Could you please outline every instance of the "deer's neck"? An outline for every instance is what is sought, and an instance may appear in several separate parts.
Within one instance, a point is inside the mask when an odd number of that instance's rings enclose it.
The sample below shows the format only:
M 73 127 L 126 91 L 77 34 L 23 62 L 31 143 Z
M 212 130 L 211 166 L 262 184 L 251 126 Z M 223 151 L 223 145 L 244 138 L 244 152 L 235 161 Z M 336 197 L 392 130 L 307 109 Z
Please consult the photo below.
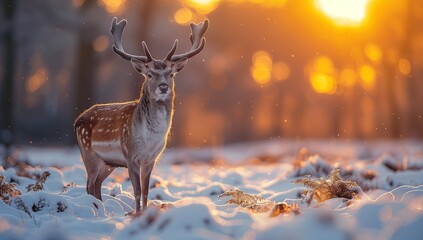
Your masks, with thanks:
M 173 112 L 174 97 L 173 91 L 171 96 L 167 100 L 163 101 L 156 101 L 149 95 L 147 90 L 143 87 L 135 117 L 138 123 L 138 124 L 145 125 L 150 131 L 155 132 L 164 130 L 165 127 L 166 132 L 170 125 L 172 120 Z

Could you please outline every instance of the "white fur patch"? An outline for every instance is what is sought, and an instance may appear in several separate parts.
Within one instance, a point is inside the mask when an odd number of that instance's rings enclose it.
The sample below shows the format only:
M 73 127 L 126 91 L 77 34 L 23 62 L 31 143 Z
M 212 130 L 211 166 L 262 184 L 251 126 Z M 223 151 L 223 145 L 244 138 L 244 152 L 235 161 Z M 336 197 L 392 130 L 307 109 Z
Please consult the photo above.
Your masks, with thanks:
M 97 154 L 107 162 L 107 160 L 109 160 L 115 162 L 121 162 L 126 164 L 126 160 L 122 152 L 121 144 L 120 140 L 116 140 L 114 141 L 93 141 L 92 143 L 92 147 Z

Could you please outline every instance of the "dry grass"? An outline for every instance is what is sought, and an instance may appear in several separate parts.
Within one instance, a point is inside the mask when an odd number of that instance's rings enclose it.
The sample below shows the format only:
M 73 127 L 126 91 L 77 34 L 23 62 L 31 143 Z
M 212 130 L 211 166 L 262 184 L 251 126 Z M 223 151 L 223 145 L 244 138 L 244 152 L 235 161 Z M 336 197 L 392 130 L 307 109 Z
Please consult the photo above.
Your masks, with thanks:
M 45 182 L 50 175 L 50 172 L 46 171 L 44 171 L 35 184 L 30 184 L 26 187 L 27 191 L 27 192 L 34 191 L 40 191 L 44 190 L 44 186 Z
M 4 176 L 0 175 L 0 199 L 5 202 L 9 202 L 11 196 L 11 198 L 13 198 L 17 196 L 21 195 L 21 191 L 15 187 L 17 187 L 18 186 L 14 183 L 9 183 L 4 180 Z
M 305 198 L 310 205 L 312 199 L 322 202 L 334 198 L 342 198 L 351 199 L 357 195 L 359 187 L 356 182 L 351 181 L 347 180 L 342 180 L 340 176 L 340 169 L 333 169 L 326 179 L 320 178 L 310 178 L 312 177 L 301 178 L 294 181 L 295 184 L 302 184 L 311 189 L 304 192 Z
M 298 215 L 299 211 L 298 205 L 294 204 L 290 205 L 284 202 L 278 203 L 268 200 L 259 196 L 245 193 L 243 191 L 236 189 L 231 189 L 227 191 L 218 196 L 219 199 L 223 197 L 229 197 L 231 198 L 225 202 L 231 204 L 236 204 L 242 207 L 250 210 L 255 213 L 265 213 L 270 212 L 270 217 L 275 217 L 281 214 L 288 214 L 292 212 Z

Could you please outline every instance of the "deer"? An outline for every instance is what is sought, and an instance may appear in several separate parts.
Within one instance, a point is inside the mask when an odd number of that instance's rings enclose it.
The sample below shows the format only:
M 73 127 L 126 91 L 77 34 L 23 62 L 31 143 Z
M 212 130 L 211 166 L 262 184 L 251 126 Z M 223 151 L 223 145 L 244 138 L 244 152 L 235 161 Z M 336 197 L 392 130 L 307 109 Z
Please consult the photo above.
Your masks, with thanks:
M 191 31 L 190 40 L 192 45 L 190 51 L 180 54 L 175 54 L 178 43 L 177 39 L 164 59 L 155 59 L 150 52 L 145 41 L 141 41 L 144 55 L 135 55 L 125 52 L 121 39 L 127 22 L 126 18 L 120 21 L 114 16 L 110 29 L 113 39 L 113 51 L 122 58 L 130 62 L 135 70 L 143 76 L 144 80 L 141 87 L 140 98 L 133 101 L 93 105 L 77 117 L 74 128 L 81 155 L 87 174 L 87 181 L 86 192 L 102 201 L 101 186 L 104 180 L 118 167 L 123 167 L 127 168 L 130 180 L 133 187 L 135 202 L 135 214 L 141 213 L 140 199 L 142 201 L 142 210 L 146 210 L 149 188 L 150 176 L 155 165 L 160 159 L 167 143 L 174 112 L 174 100 L 175 96 L 174 79 L 177 73 L 181 71 L 190 59 L 202 51 L 206 42 L 204 35 L 210 23 L 207 19 L 198 24 L 190 23 Z

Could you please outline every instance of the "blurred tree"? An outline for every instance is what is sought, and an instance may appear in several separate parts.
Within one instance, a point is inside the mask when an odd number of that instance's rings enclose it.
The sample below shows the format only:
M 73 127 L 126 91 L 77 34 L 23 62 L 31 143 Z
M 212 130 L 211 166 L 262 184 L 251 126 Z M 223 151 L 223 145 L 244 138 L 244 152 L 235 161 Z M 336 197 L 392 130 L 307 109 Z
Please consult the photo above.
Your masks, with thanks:
M 93 93 L 93 87 L 96 68 L 95 53 L 91 43 L 96 35 L 94 33 L 96 28 L 93 21 L 89 21 L 88 14 L 92 7 L 97 7 L 96 0 L 85 0 L 79 8 L 79 17 L 83 20 L 77 30 L 78 41 L 77 46 L 76 73 L 75 92 L 76 96 L 75 100 L 74 119 L 83 111 L 92 105 L 90 101 Z
M 13 25 L 16 1 L 12 0 L 3 0 L 1 8 L 3 9 L 6 23 L 6 27 L 2 39 L 4 47 L 3 58 L 4 66 L 3 79 L 1 88 L 0 99 L 0 143 L 5 145 L 6 149 L 5 159 L 3 167 L 7 167 L 9 165 L 10 151 L 10 147 L 13 141 L 13 96 L 13 82 L 15 67 L 15 46 L 14 42 Z

